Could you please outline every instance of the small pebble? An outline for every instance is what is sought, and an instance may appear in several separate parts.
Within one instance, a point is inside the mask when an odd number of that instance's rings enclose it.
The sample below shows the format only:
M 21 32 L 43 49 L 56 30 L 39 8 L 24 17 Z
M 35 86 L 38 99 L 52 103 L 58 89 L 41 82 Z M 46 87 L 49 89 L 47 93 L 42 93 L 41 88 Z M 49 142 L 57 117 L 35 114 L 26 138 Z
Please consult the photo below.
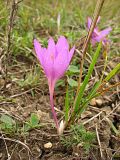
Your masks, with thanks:
M 45 144 L 44 143 L 44 148 L 48 149 L 52 148 L 52 144 L 53 143 L 49 142 Z
M 2 153 L 0 153 L 0 158 L 2 158 Z
M 96 99 L 94 98 L 90 101 L 90 105 L 95 106 L 96 104 Z
M 101 99 L 96 99 L 96 102 L 98 106 L 101 106 L 103 102 L 102 101 Z
M 111 106 L 112 106 L 113 109 L 115 106 L 115 104 L 113 102 Z

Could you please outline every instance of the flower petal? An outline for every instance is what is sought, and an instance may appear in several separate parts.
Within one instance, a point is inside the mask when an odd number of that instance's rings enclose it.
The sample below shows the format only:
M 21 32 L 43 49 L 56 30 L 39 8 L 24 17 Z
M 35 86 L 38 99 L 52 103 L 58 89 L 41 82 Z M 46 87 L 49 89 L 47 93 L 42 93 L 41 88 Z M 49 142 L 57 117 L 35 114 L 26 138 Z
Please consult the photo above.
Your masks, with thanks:
M 87 24 L 88 30 L 90 28 L 92 21 L 93 20 L 89 17 L 88 16 Z M 97 20 L 97 23 L 99 23 L 101 17 L 99 16 Z
M 42 66 L 43 64 L 43 54 L 41 46 L 39 42 L 35 39 L 34 40 L 34 46 L 37 57 L 41 64 Z
M 92 47 L 93 45 L 94 47 L 97 42 L 94 37 L 91 39 Z
M 47 54 L 49 54 L 49 57 L 53 58 L 50 60 L 54 60 L 56 56 L 56 48 L 55 43 L 52 37 L 51 37 L 48 42 L 48 46 L 47 51 L 48 51 Z
M 58 41 L 56 45 L 57 53 L 58 53 L 65 49 L 65 50 L 69 50 L 69 45 L 67 40 L 64 36 L 60 36 L 60 39 L 59 37 Z
M 44 49 L 44 61 L 43 68 L 46 75 L 48 79 L 51 79 L 53 76 L 53 66 L 54 62 L 51 58 L 51 55 L 49 54 L 47 49 L 45 47 Z
M 58 80 L 58 79 L 62 77 L 64 73 L 67 69 L 69 65 L 69 54 L 68 56 L 69 52 L 68 53 L 67 49 L 63 50 L 62 49 L 61 53 L 59 53 L 54 64 L 54 79 Z
M 69 55 L 69 62 L 70 62 L 75 50 L 75 46 L 72 46 L 74 47 L 70 50 Z
M 110 26 L 109 28 L 107 28 L 99 32 L 99 36 L 97 36 L 95 37 L 96 41 L 100 42 L 101 41 L 107 36 L 112 29 L 111 28 Z
M 110 31 L 112 31 L 112 29 L 113 28 L 109 27 L 105 29 L 101 31 L 100 30 L 100 35 L 101 35 L 105 36 L 109 34 Z
M 89 16 L 87 20 L 87 26 L 89 30 L 92 22 L 92 20 Z

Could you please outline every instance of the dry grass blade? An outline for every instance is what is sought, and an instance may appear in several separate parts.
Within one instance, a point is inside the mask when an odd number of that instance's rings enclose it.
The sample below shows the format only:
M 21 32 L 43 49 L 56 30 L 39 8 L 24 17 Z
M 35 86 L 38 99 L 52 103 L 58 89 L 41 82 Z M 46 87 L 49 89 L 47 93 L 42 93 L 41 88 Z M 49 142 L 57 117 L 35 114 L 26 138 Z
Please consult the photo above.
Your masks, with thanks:
M 115 84 L 110 86 L 110 87 L 104 89 L 104 88 L 99 92 L 97 93 L 101 95 L 102 95 L 109 91 L 111 91 L 109 90 L 115 87 L 120 85 L 120 82 L 116 83 Z
M 84 122 L 83 123 L 84 125 L 95 119 L 97 117 L 101 115 L 103 111 L 100 111 L 100 112 L 91 118 Z
M 11 58 L 10 57 L 11 43 L 12 45 L 11 39 L 12 41 L 11 36 L 14 25 L 15 18 L 17 13 L 18 8 L 18 4 L 22 1 L 15 2 L 17 1 L 15 0 L 12 1 L 12 6 L 11 7 L 9 21 L 7 33 L 7 47 L 5 55 L 4 53 L 5 68 L 5 82 L 4 87 L 6 87 L 7 79 L 7 72 L 8 68 L 7 70 L 8 66 L 8 62 L 9 63 Z
M 18 143 L 23 146 L 28 150 L 32 157 L 32 153 L 29 147 L 24 143 L 18 140 L 9 138 L 5 138 L 4 136 L 4 139 L 2 135 L 0 138 L 1 139 L 8 141 L 11 141 L 17 143 Z
M 1 135 L 3 136 L 1 136 L 4 142 L 7 154 L 8 159 L 6 160 L 10 160 L 11 159 L 11 155 L 9 153 L 8 149 L 5 138 L 4 137 L 1 131 Z
M 100 149 L 101 160 L 102 159 L 103 159 L 102 147 L 101 144 L 98 132 L 97 124 L 96 126 L 96 133 L 98 142 Z

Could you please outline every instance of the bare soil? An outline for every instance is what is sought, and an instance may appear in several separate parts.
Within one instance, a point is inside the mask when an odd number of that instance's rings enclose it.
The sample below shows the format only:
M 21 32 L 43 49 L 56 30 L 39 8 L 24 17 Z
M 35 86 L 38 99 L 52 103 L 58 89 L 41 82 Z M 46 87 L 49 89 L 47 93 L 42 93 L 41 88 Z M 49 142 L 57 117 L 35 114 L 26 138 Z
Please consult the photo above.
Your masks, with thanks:
M 120 109 L 119 88 L 115 89 L 115 91 L 106 95 L 102 96 L 97 99 L 92 100 L 86 112 L 82 116 L 78 123 L 79 124 L 82 122 L 88 130 L 92 130 L 98 134 L 96 141 L 93 147 L 92 146 L 89 153 L 87 156 L 83 153 L 82 148 L 76 146 L 69 148 L 64 147 L 61 143 L 60 138 L 56 133 L 56 129 L 54 128 L 54 124 L 51 113 L 49 101 L 49 95 L 47 83 L 46 79 L 42 73 L 39 84 L 36 86 L 28 86 L 24 88 L 19 87 L 15 79 L 16 78 L 20 79 L 24 77 L 26 73 L 32 70 L 33 64 L 31 66 L 31 62 L 18 58 L 19 62 L 9 67 L 8 75 L 8 79 L 7 83 L 6 88 L 3 89 L 4 79 L 0 79 L 1 95 L 6 98 L 0 102 L 0 114 L 5 113 L 11 116 L 15 119 L 20 123 L 24 122 L 29 118 L 31 113 L 35 113 L 37 114 L 42 125 L 40 128 L 32 129 L 27 135 L 21 134 L 7 134 L 1 131 L 0 138 L 0 159 L 3 160 L 66 160 L 120 160 L 120 137 L 114 133 L 109 123 L 108 118 L 114 124 L 116 128 L 120 131 Z M 56 90 L 55 95 L 56 100 L 55 103 L 58 109 L 57 113 L 59 117 L 63 116 L 62 112 L 58 111 L 64 106 L 64 101 L 63 94 L 66 90 L 60 86 L 59 90 Z M 52 146 L 47 148 L 43 145 L 50 142 Z M 120 77 L 116 76 L 114 81 L 118 81 Z

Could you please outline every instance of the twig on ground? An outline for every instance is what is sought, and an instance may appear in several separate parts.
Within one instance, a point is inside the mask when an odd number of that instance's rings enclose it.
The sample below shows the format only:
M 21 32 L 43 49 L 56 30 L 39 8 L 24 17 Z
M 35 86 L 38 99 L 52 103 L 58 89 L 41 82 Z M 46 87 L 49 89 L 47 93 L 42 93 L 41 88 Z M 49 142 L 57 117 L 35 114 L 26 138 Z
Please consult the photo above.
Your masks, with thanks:
M 0 132 L 1 136 L 1 139 L 4 141 L 5 147 L 7 154 L 8 159 L 6 160 L 10 160 L 11 159 L 11 155 L 9 153 L 7 145 L 4 137 L 2 133 L 2 131 Z
M 35 88 L 31 88 L 31 89 L 25 91 L 21 93 L 20 93 L 10 96 L 10 98 L 13 98 L 18 97 L 27 93 L 33 90 Z
M 112 85 L 109 86 L 111 87 L 106 88 L 102 88 L 100 91 L 101 85 L 100 88 L 99 87 L 97 91 L 99 92 L 97 93 L 101 95 L 106 94 L 104 93 L 111 91 L 109 90 L 115 87 L 120 86 L 120 82 L 119 82 L 117 83 L 116 83 Z M 104 83 L 104 82 L 103 81 L 103 83 Z
M 3 136 L 1 136 L 0 139 L 2 139 L 8 141 L 12 141 L 13 142 L 18 143 L 23 146 L 28 150 L 32 157 L 32 153 L 29 147 L 24 143 L 16 139 L 6 138 L 4 136 L 4 139 L 3 138 Z
M 113 110 L 103 118 L 100 122 L 100 123 L 110 116 L 112 114 L 113 114 L 114 111 L 119 107 L 120 107 L 120 103 L 118 103 L 114 109 L 113 107 Z
M 108 118 L 112 113 L 113 115 L 113 113 L 120 105 L 120 103 L 116 104 L 116 107 L 114 108 L 113 109 L 110 113 L 105 116 L 104 117 L 103 119 L 99 120 L 99 124 L 101 124 L 104 120 L 105 122 L 106 118 Z M 96 122 L 95 124 L 90 126 L 91 129 L 93 127 L 98 124 Z M 91 107 L 92 110 L 94 108 L 96 110 L 98 108 Z M 99 110 L 98 111 L 99 113 Z
M 8 115 L 13 118 L 19 121 L 21 121 L 25 122 L 21 117 L 16 114 L 14 115 L 11 111 L 10 113 L 6 110 L 2 108 L 0 108 L 0 115 L 4 114 Z
M 114 152 L 110 160 L 112 160 L 116 157 L 114 157 L 117 153 L 120 154 L 120 147 L 118 147 L 118 149 L 114 151 Z M 119 157 L 118 156 L 118 158 L 119 158 Z
M 18 144 L 17 143 L 12 151 L 11 156 L 12 157 L 16 149 Z
M 4 101 L 0 103 L 0 105 L 9 104 L 13 104 L 15 102 L 10 102 Z
M 96 124 L 96 133 L 98 142 L 100 149 L 101 160 L 102 159 L 103 159 L 102 147 L 101 144 L 98 132 L 98 128 Z
M 21 152 L 26 148 L 22 148 L 19 152 L 19 156 L 21 160 L 21 155 L 20 157 Z M 31 160 L 30 155 L 28 150 L 28 156 L 29 160 Z
M 103 111 L 100 112 L 91 118 L 84 122 L 83 123 L 84 125 L 88 123 L 93 120 L 93 119 L 97 117 L 101 114 L 102 114 Z

